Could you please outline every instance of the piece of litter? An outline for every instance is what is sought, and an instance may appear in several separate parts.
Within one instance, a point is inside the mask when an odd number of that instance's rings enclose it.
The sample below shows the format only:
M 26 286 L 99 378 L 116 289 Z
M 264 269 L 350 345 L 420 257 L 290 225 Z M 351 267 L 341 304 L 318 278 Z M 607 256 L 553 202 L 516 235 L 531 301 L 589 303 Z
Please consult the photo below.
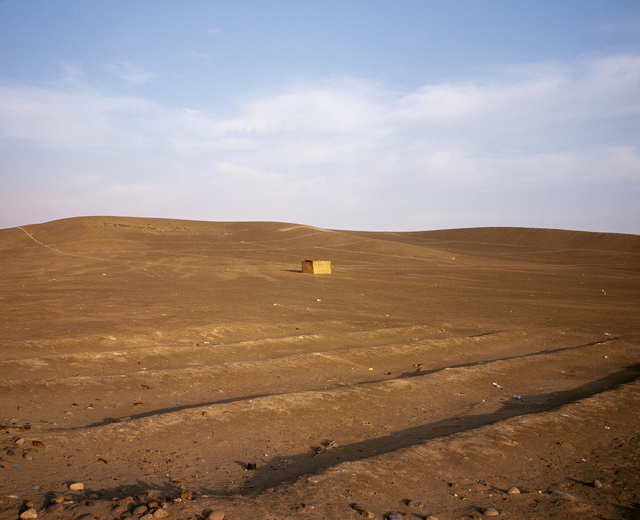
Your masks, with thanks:
M 516 394 L 514 394 L 513 397 L 514 399 L 521 400 L 523 399 L 520 395 Z
M 502 386 L 495 382 L 493 382 L 492 385 L 499 389 L 502 389 Z

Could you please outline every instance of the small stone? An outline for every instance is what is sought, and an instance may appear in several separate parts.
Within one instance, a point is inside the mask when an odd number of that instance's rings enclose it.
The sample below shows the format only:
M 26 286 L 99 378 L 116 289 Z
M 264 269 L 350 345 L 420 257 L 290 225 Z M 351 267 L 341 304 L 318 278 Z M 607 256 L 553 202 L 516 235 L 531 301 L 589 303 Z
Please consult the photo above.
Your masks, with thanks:
M 29 461 L 33 460 L 33 457 L 30 452 L 29 454 L 27 451 L 27 453 L 23 453 L 23 457 L 24 459 Z
M 25 443 L 25 439 L 23 438 L 17 438 L 14 440 L 14 444 L 17 445 L 21 445 Z
M 507 494 L 512 495 L 516 494 L 520 494 L 520 490 L 516 487 L 511 487 L 507 490 Z
M 31 519 L 35 519 L 38 517 L 37 512 L 35 508 L 29 508 L 20 514 L 20 519 L 25 520 Z
M 146 513 L 148 509 L 146 505 L 139 505 L 132 510 L 132 514 L 137 516 Z
M 30 501 L 26 501 L 24 504 L 24 507 L 29 508 L 35 508 L 35 504 L 34 503 Z
M 425 520 L 438 520 L 438 518 L 432 515 L 428 515 Z
M 48 513 L 58 513 L 63 511 L 65 506 L 61 503 L 54 503 L 48 507 L 47 510 Z
M 350 506 L 355 510 L 361 512 L 366 511 L 367 509 L 365 505 L 360 503 L 355 503 Z
M 33 440 L 35 441 L 32 441 L 32 445 L 35 447 L 43 448 L 46 447 L 45 443 L 41 441 L 37 440 Z
M 252 471 L 258 470 L 257 469 L 257 463 L 247 463 L 247 470 Z
M 154 517 L 153 514 L 149 513 L 146 514 L 140 517 L 140 520 L 153 520 Z
M 205 518 L 205 520 L 224 520 L 225 516 L 225 513 L 221 511 L 211 511 Z
M 61 504 L 64 502 L 64 498 L 60 496 L 56 496 L 58 497 L 54 497 L 50 500 L 51 504 Z
M 151 501 L 147 503 L 147 508 L 150 509 L 159 507 L 159 506 L 158 502 L 154 501 Z
M 180 498 L 183 500 L 192 500 L 192 492 L 189 490 L 185 489 L 181 489 L 181 494 Z
M 127 510 L 126 506 L 121 504 L 114 506 L 111 510 L 111 514 L 114 516 L 119 516 Z
M 392 512 L 386 514 L 385 517 L 388 520 L 403 520 L 404 518 L 404 514 L 400 512 Z
M 482 510 L 483 517 L 484 516 L 498 516 L 499 514 L 499 512 L 494 508 L 486 508 Z
M 599 480 L 597 479 L 593 481 L 593 487 L 597 489 L 601 489 L 603 486 L 602 482 Z
M 422 508 L 423 507 L 423 503 L 421 501 L 417 500 L 409 500 L 405 502 L 408 507 L 418 508 Z
M 156 518 L 165 518 L 169 516 L 169 514 L 167 510 L 162 508 L 158 508 L 153 514 L 153 517 Z
M 558 498 L 574 502 L 578 500 L 577 499 L 576 497 L 566 492 L 559 490 L 553 490 L 551 493 L 552 496 Z
M 76 482 L 69 485 L 69 489 L 73 491 L 80 491 L 84 490 L 84 484 L 79 482 Z

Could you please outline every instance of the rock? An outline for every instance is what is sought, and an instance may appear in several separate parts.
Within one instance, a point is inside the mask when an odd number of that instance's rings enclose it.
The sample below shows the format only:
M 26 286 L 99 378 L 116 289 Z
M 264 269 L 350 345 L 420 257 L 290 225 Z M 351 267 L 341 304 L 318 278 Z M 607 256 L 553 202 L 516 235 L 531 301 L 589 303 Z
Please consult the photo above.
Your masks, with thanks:
M 516 494 L 520 494 L 520 490 L 516 487 L 511 487 L 507 490 L 507 494 L 511 495 Z
M 221 511 L 211 511 L 205 518 L 205 520 L 224 520 L 225 516 L 225 513 Z
M 23 453 L 23 458 L 28 461 L 34 460 L 33 459 L 33 455 L 32 457 L 31 453 L 25 452 L 27 453 Z
M 367 510 L 367 507 L 363 504 L 359 503 L 355 503 L 351 505 L 352 509 L 356 510 L 357 511 L 362 512 Z
M 404 518 L 404 514 L 400 512 L 390 512 L 392 513 L 387 513 L 385 516 L 386 520 L 403 520 Z
M 550 493 L 553 497 L 562 499 L 570 501 L 577 501 L 576 497 L 566 492 L 559 490 L 554 490 Z
M 180 498 L 183 500 L 192 500 L 192 492 L 189 490 L 185 489 L 181 489 L 181 494 Z
M 156 508 L 160 506 L 159 505 L 158 502 L 155 501 L 151 501 L 147 503 L 147 508 L 150 509 Z
M 14 444 L 17 445 L 21 445 L 25 443 L 25 439 L 23 438 L 18 438 L 14 440 Z
M 111 514 L 114 516 L 119 516 L 127 510 L 126 506 L 121 504 L 114 506 L 111 510 Z
M 405 502 L 408 507 L 418 508 L 422 508 L 423 507 L 423 503 L 421 501 L 417 500 L 408 500 Z
M 32 443 L 33 447 L 38 447 L 42 448 L 46 447 L 45 443 L 41 441 L 37 440 L 32 441 Z
M 140 517 L 140 520 L 153 520 L 154 518 L 153 514 L 149 513 L 147 513 Z
M 24 520 L 31 519 L 36 519 L 38 516 L 37 512 L 35 508 L 29 508 L 20 514 L 20 519 Z
M 597 489 L 601 489 L 603 486 L 602 482 L 601 481 L 596 479 L 596 480 L 593 481 L 593 487 Z
M 153 517 L 156 518 L 165 518 L 169 516 L 169 512 L 166 509 L 160 508 L 153 513 Z
M 64 502 L 64 498 L 60 496 L 55 496 L 57 497 L 54 497 L 50 500 L 51 504 L 61 504 Z
M 494 508 L 486 508 L 482 510 L 483 517 L 484 516 L 498 516 L 499 514 L 499 512 Z
M 138 505 L 140 506 L 136 506 L 132 511 L 132 514 L 137 516 L 146 513 L 148 509 L 146 505 Z
M 438 518 L 432 515 L 428 515 L 430 516 L 427 516 L 425 520 L 438 520 Z
M 69 490 L 76 491 L 80 491 L 84 490 L 84 484 L 80 482 L 76 482 L 69 485 Z
M 63 511 L 65 506 L 61 503 L 53 503 L 46 509 L 47 513 L 58 513 Z

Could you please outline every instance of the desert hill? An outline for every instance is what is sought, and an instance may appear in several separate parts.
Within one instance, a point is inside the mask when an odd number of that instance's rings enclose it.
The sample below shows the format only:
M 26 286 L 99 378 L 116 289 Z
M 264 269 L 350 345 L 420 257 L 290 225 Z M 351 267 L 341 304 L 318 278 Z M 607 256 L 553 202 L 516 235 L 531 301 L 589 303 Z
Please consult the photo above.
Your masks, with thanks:
M 38 515 L 60 518 L 126 518 L 145 505 L 139 516 L 203 519 L 212 511 L 223 511 L 227 518 L 441 518 L 471 518 L 494 514 L 522 518 L 633 518 L 638 515 L 640 420 L 640 236 L 519 228 L 485 228 L 397 233 L 330 230 L 278 222 L 210 222 L 114 217 L 84 217 L 0 230 L 0 432 L 0 518 L 16 518 L 32 504 Z M 332 275 L 302 274 L 299 260 L 308 258 L 332 260 Z M 69 491 L 70 482 L 83 482 L 84 491 Z

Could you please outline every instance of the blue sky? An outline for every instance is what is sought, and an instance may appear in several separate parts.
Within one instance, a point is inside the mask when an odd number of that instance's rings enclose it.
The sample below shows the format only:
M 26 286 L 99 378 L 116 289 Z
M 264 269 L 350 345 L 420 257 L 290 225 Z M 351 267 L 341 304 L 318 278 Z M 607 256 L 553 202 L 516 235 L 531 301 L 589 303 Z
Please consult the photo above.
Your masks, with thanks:
M 331 228 L 370 230 L 417 230 L 487 226 L 543 227 L 640 234 L 640 1 L 339 0 L 187 1 L 145 0 L 0 0 L 0 229 L 80 215 L 118 215 L 206 220 L 261 220 L 293 222 Z

